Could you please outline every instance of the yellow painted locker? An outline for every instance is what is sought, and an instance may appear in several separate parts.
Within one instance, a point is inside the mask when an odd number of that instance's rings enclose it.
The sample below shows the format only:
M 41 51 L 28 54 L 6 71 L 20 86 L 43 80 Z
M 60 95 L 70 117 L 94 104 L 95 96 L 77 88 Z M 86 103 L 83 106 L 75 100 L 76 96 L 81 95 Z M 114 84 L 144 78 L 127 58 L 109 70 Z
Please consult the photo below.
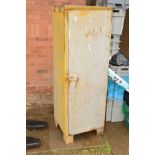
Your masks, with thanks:
M 107 86 L 108 74 L 108 70 L 110 51 L 110 45 L 112 26 L 112 9 L 109 7 L 85 6 L 65 6 L 61 8 L 53 7 L 52 27 L 53 33 L 53 47 L 54 69 L 54 113 L 55 123 L 57 127 L 59 125 L 63 133 L 63 137 L 66 144 L 73 142 L 73 136 L 77 134 L 93 130 L 97 130 L 97 134 L 102 134 L 104 126 L 105 118 L 106 98 Z

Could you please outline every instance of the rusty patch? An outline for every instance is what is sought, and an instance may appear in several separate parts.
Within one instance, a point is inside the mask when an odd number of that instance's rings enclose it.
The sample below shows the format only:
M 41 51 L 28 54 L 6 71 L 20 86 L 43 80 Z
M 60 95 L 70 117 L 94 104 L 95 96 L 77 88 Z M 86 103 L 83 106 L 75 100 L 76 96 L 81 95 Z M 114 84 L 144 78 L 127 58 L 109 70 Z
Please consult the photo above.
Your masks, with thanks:
M 80 16 L 83 16 L 88 15 L 88 11 L 80 11 Z

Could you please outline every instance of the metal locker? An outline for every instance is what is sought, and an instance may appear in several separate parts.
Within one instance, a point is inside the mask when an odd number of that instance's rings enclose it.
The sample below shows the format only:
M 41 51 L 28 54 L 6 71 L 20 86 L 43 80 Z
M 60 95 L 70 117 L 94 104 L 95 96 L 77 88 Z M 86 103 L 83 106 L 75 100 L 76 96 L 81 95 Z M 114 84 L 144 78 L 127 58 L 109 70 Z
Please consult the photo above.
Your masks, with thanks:
M 53 47 L 54 69 L 54 115 L 56 126 L 60 125 L 60 127 L 63 132 L 64 139 L 67 144 L 73 142 L 73 136 L 77 134 L 93 130 L 96 130 L 98 134 L 102 133 L 103 131 L 105 119 L 106 97 L 107 88 L 108 72 L 109 61 L 110 51 L 110 45 L 112 26 L 112 7 L 82 6 L 64 6 L 63 8 L 53 7 L 52 25 L 53 35 Z

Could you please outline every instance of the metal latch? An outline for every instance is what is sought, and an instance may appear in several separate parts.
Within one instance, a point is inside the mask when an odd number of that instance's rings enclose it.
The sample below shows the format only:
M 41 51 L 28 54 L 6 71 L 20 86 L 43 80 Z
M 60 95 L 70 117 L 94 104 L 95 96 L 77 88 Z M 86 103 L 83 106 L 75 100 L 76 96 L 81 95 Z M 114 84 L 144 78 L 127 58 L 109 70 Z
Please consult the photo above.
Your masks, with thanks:
M 76 74 L 71 74 L 67 76 L 68 85 L 69 87 L 71 82 L 75 82 L 75 85 L 76 87 L 79 81 L 79 76 Z

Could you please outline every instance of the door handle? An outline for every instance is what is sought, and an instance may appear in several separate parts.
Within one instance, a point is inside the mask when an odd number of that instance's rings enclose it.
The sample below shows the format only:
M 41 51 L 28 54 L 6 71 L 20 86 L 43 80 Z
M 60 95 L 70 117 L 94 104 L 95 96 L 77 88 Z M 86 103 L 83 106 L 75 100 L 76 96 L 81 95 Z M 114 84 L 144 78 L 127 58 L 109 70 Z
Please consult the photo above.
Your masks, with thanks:
M 75 85 L 76 87 L 79 81 L 79 76 L 76 74 L 71 74 L 67 76 L 68 85 L 70 85 L 71 82 L 75 82 Z

